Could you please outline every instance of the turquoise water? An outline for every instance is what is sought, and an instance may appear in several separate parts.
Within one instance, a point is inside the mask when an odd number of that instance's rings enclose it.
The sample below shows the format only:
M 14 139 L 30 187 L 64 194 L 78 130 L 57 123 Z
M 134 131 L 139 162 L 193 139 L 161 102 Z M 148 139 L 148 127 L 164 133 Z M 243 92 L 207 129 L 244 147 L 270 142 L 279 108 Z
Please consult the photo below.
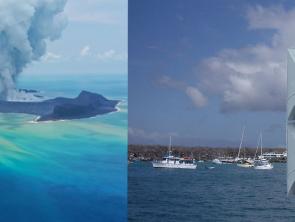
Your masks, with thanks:
M 122 75 L 112 76 L 105 75 L 61 76 L 22 76 L 17 83 L 20 88 L 41 90 L 43 94 L 49 97 L 60 96 L 76 96 L 82 89 L 103 94 L 106 98 L 123 100 L 119 105 L 120 111 L 92 118 L 77 120 L 37 123 L 32 122 L 35 116 L 18 114 L 0 114 L 0 221 L 60 222 L 124 221 L 127 213 L 127 171 L 126 166 L 127 154 L 127 77 Z
M 241 168 L 234 165 L 215 165 L 214 169 L 210 170 L 205 167 L 208 163 L 198 164 L 197 170 L 163 169 L 154 169 L 149 161 L 146 163 L 138 162 L 129 164 L 128 177 L 128 215 L 129 221 L 147 222 L 154 222 L 163 221 L 176 222 L 180 221 L 191 222 L 254 222 L 258 221 L 283 222 L 295 221 L 295 198 L 287 198 L 286 191 L 286 164 L 274 164 L 274 169 L 269 171 Z

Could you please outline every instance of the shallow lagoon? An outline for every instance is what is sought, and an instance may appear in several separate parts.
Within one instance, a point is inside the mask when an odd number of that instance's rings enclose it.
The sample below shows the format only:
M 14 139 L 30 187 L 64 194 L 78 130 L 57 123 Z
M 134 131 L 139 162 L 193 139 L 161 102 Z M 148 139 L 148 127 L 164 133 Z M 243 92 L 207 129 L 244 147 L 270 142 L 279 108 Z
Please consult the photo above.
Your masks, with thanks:
M 31 122 L 35 117 L 30 115 L 16 114 L 0 114 L 0 221 L 56 221 L 60 222 L 67 221 L 75 222 L 86 221 L 105 221 L 106 217 L 110 221 L 122 221 L 126 218 L 127 200 L 127 172 L 126 168 L 127 150 L 127 81 L 125 76 L 92 75 L 69 77 L 61 75 L 57 77 L 53 76 L 45 76 L 39 79 L 23 76 L 19 81 L 20 88 L 34 89 L 41 90 L 43 94 L 49 97 L 60 96 L 69 96 L 74 97 L 83 89 L 103 94 L 106 98 L 123 100 L 119 106 L 121 111 L 87 119 L 38 123 Z

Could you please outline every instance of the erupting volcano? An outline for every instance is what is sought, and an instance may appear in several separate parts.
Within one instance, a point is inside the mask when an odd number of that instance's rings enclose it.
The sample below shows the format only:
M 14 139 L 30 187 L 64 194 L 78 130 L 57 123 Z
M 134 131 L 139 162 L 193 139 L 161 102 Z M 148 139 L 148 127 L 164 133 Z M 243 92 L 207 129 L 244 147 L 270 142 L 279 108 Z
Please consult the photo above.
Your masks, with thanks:
M 46 52 L 46 42 L 58 39 L 61 35 L 62 31 L 66 26 L 67 20 L 63 12 L 66 1 L 64 0 L 28 0 L 24 1 L 14 0 L 8 0 L 4 1 L 0 1 L 0 85 L 0 100 L 14 100 L 20 92 L 16 88 L 15 82 L 18 76 L 28 64 L 35 60 L 39 60 Z
M 15 82 L 18 76 L 28 64 L 35 60 L 39 60 L 46 52 L 46 42 L 58 39 L 67 23 L 67 20 L 63 13 L 66 0 L 27 0 L 25 1 L 13 0 L 0 1 L 0 112 L 7 113 L 24 113 L 38 115 L 38 121 L 83 118 L 111 112 L 116 110 L 117 100 L 109 100 L 98 94 L 82 91 L 78 97 L 72 99 L 60 97 L 53 99 L 44 99 L 36 90 L 17 89 Z

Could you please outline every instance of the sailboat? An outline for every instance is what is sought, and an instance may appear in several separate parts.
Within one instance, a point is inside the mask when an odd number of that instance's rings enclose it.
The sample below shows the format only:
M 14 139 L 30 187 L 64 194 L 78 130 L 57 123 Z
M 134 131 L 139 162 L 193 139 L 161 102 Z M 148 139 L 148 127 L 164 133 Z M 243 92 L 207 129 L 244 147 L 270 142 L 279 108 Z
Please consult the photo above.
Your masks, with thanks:
M 237 162 L 241 160 L 240 155 L 242 144 L 244 136 L 245 128 L 244 126 L 243 128 L 241 138 L 239 148 L 237 157 L 235 158 L 235 162 Z
M 172 155 L 171 142 L 171 135 L 170 137 L 170 141 L 168 150 L 168 154 L 161 159 L 163 160 L 157 161 L 153 161 L 152 163 L 154 168 L 173 168 L 190 169 L 196 169 L 197 165 L 194 160 L 193 157 L 183 158 L 177 157 Z
M 245 129 L 245 128 L 244 126 L 242 133 L 239 149 L 237 158 L 234 160 L 237 162 L 237 166 L 247 168 L 254 167 L 253 161 L 252 160 L 248 158 L 247 160 L 245 157 L 245 147 L 244 150 L 244 157 L 242 158 L 240 158 L 240 155 L 243 141 Z
M 260 142 L 260 149 L 261 153 L 260 158 L 259 158 L 254 162 L 255 164 L 254 169 L 262 170 L 266 170 L 273 169 L 273 165 L 266 159 L 263 158 L 262 151 L 262 135 L 260 132 L 260 137 L 257 147 L 255 154 L 254 160 L 256 156 L 258 150 L 259 144 Z

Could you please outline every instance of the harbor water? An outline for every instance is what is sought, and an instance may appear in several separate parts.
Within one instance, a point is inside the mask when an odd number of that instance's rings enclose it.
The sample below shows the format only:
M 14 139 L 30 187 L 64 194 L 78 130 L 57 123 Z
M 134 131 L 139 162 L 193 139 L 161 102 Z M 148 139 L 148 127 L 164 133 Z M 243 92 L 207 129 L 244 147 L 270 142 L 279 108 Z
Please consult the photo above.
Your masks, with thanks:
M 135 162 L 128 165 L 128 215 L 129 221 L 154 222 L 162 221 L 177 222 L 181 221 L 192 222 L 201 221 L 210 222 L 263 221 L 281 221 L 279 222 L 295 221 L 295 199 L 287 198 L 286 191 L 286 163 L 274 163 L 274 168 L 271 170 L 256 170 L 252 168 L 241 168 L 233 164 L 215 165 L 209 162 L 199 163 L 196 170 L 168 169 L 153 169 L 151 162 Z M 213 166 L 213 169 L 208 169 L 209 166 Z

